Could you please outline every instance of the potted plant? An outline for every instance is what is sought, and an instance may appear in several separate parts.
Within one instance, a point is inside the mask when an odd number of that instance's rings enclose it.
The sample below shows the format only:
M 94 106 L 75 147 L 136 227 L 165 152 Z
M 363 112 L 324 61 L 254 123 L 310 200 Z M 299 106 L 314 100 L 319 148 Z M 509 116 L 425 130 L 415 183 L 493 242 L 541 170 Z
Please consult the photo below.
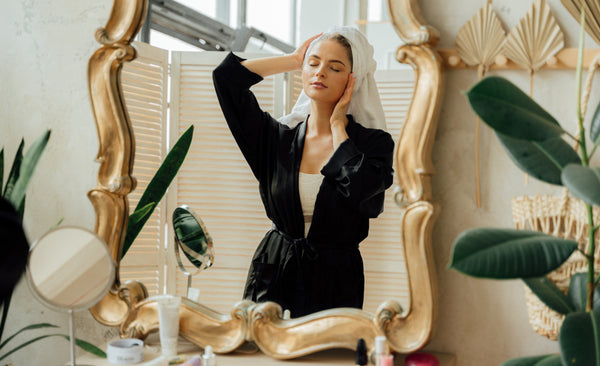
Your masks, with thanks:
M 499 77 L 489 77 L 476 84 L 467 94 L 471 106 L 483 121 L 496 132 L 498 138 L 509 155 L 518 167 L 533 177 L 545 182 L 566 187 L 571 194 L 584 202 L 587 210 L 588 251 L 583 253 L 587 262 L 587 272 L 573 275 L 567 293 L 563 293 L 553 282 L 544 276 L 558 267 L 569 258 L 574 251 L 582 251 L 578 242 L 534 231 L 493 228 L 478 228 L 465 231 L 455 240 L 450 267 L 470 276 L 497 279 L 522 279 L 535 295 L 551 309 L 565 315 L 558 337 L 560 354 L 519 358 L 504 362 L 504 366 L 600 365 L 600 302 L 597 271 L 594 267 L 595 259 L 595 234 L 600 225 L 594 222 L 593 207 L 600 206 L 600 167 L 590 167 L 590 159 L 600 143 L 600 104 L 596 110 L 589 129 L 585 128 L 580 99 L 584 29 L 581 25 L 578 68 L 576 74 L 578 89 L 577 101 L 579 133 L 574 137 L 563 129 L 558 121 L 527 95 L 507 80 Z M 579 145 L 579 153 L 564 139 L 568 138 Z M 583 8 L 580 23 L 584 24 Z

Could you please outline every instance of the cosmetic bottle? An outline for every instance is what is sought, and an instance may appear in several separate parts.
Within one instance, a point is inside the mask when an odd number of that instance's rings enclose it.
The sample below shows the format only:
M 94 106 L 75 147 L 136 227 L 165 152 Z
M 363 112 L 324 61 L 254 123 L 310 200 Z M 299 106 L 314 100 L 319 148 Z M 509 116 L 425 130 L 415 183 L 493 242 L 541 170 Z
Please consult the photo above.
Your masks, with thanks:
M 385 336 L 377 336 L 375 339 L 375 354 L 374 352 L 375 362 L 376 366 L 393 366 L 393 355 L 390 354 L 388 345 L 387 344 Z
M 356 357 L 355 362 L 356 366 L 364 366 L 368 364 L 368 360 L 366 344 L 364 340 L 365 339 L 359 338 L 356 349 Z
M 214 354 L 211 346 L 209 345 L 210 346 L 206 346 L 204 354 L 202 356 L 202 366 L 217 366 L 216 358 L 215 354 Z

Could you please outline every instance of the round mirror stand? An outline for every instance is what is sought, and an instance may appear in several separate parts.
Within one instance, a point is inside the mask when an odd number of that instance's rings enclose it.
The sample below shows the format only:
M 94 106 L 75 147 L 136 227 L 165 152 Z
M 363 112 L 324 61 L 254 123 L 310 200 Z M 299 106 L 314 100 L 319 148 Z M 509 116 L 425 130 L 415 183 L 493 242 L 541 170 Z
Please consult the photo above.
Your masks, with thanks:
M 106 244 L 94 233 L 85 229 L 76 227 L 63 227 L 48 232 L 35 242 L 30 249 L 27 266 L 27 274 L 28 282 L 33 293 L 39 301 L 50 308 L 60 311 L 67 311 L 69 319 L 69 333 L 71 366 L 75 366 L 75 340 L 73 318 L 74 311 L 88 309 L 102 299 L 114 281 L 115 275 L 115 264 L 108 251 Z

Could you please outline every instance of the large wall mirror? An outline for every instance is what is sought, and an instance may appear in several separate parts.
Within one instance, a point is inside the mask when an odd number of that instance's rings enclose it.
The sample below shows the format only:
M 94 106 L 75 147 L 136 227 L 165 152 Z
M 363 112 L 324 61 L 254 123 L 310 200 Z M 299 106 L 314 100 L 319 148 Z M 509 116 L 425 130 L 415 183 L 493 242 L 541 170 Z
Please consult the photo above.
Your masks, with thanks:
M 96 212 L 96 232 L 108 245 L 112 256 L 118 264 L 131 203 L 143 188 L 145 174 L 139 170 L 151 164 L 140 159 L 140 150 L 146 152 L 152 144 L 146 137 L 174 140 L 190 124 L 195 124 L 195 135 L 190 157 L 184 164 L 175 185 L 174 191 L 184 193 L 171 195 L 163 205 L 164 216 L 181 204 L 188 204 L 199 214 L 213 237 L 215 249 L 215 264 L 193 281 L 202 292 L 197 302 L 185 297 L 182 302 L 180 331 L 183 337 L 202 347 L 210 344 L 216 352 L 231 352 L 247 341 L 254 341 L 263 352 L 277 358 L 291 358 L 330 348 L 354 348 L 359 337 L 364 338 L 372 350 L 375 336 L 384 334 L 396 352 L 407 353 L 423 348 L 431 338 L 436 316 L 436 283 L 432 251 L 431 233 L 439 208 L 433 199 L 430 181 L 434 172 L 431 153 L 442 95 L 443 71 L 440 58 L 435 50 L 440 35 L 422 19 L 417 0 L 387 0 L 388 18 L 400 39 L 395 56 L 398 62 L 410 66 L 410 85 L 412 97 L 404 101 L 392 74 L 378 70 L 379 86 L 390 132 L 396 140 L 394 186 L 387 193 L 385 213 L 372 223 L 370 236 L 361 248 L 365 264 L 366 289 L 364 310 L 344 308 L 330 309 L 299 318 L 285 319 L 281 307 L 275 303 L 256 303 L 240 300 L 248 264 L 233 254 L 236 234 L 230 229 L 246 227 L 239 217 L 228 223 L 228 214 L 209 215 L 223 210 L 222 200 L 209 199 L 219 193 L 211 191 L 204 197 L 184 192 L 185 184 L 200 184 L 207 178 L 188 170 L 210 165 L 211 151 L 201 150 L 210 143 L 212 120 L 202 117 L 203 111 L 218 123 L 219 115 L 213 112 L 215 99 L 205 102 L 193 100 L 193 109 L 187 110 L 184 101 L 195 96 L 182 94 L 171 100 L 170 131 L 148 133 L 136 120 L 164 107 L 166 100 L 158 98 L 150 112 L 132 96 L 138 82 L 146 77 L 135 70 L 149 70 L 161 79 L 169 66 L 173 75 L 188 83 L 182 75 L 190 69 L 196 77 L 204 72 L 208 75 L 225 53 L 178 53 L 166 58 L 164 52 L 133 42 L 141 28 L 149 8 L 148 0 L 115 0 L 106 26 L 97 31 L 96 38 L 101 46 L 90 58 L 88 71 L 90 95 L 99 135 L 99 160 L 98 186 L 88 193 Z M 181 294 L 185 281 L 172 257 L 160 259 L 158 263 L 167 263 L 169 269 L 154 282 L 145 280 L 148 271 L 156 273 L 157 264 L 132 249 L 120 264 L 121 269 L 110 291 L 90 312 L 102 324 L 120 327 L 122 336 L 143 337 L 158 328 L 157 304 L 148 296 L 164 291 Z M 281 80 L 265 80 L 265 88 L 276 89 Z M 242 280 L 229 285 L 226 280 L 241 272 Z M 173 237 L 162 232 L 164 225 L 159 224 L 155 234 L 160 237 Z M 275 102 L 271 111 L 274 115 L 286 109 Z M 209 296 L 220 290 L 231 295 Z M 266 228 L 252 242 L 257 245 Z M 245 248 L 251 257 L 254 247 Z M 210 172 L 210 180 L 214 180 L 214 172 Z

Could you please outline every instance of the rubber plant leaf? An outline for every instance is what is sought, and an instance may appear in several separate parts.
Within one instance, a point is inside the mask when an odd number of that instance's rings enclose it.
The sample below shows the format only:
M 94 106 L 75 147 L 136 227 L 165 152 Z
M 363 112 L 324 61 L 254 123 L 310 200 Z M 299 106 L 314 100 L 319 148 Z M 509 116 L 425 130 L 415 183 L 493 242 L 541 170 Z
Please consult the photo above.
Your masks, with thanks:
M 20 143 L 14 158 L 13 163 L 11 167 L 3 193 L 3 197 L 7 198 L 10 193 L 12 192 L 14 185 L 18 179 L 23 157 L 24 139 L 22 139 Z
M 536 277 L 542 276 L 560 266 L 577 248 L 577 242 L 534 231 L 496 228 L 476 228 L 465 231 L 459 235 L 454 244 L 450 267 L 463 273 L 475 277 L 499 279 L 510 279 Z
M 147 186 L 134 211 L 134 212 L 152 202 L 159 203 L 171 182 L 174 178 L 183 162 L 191 144 L 193 135 L 193 124 L 180 137 L 166 157 L 156 173 Z M 147 220 L 141 220 L 134 224 L 128 223 L 121 258 L 124 257 Z
M 23 204 L 27 187 L 33 175 L 38 162 L 49 140 L 51 131 L 48 130 L 34 142 L 24 155 L 18 178 L 15 183 L 13 188 L 9 195 L 4 197 L 9 201 L 19 210 L 23 207 Z
M 587 273 L 575 273 L 571 278 L 568 292 L 568 296 L 575 307 L 575 310 L 583 312 L 586 310 L 587 290 Z M 600 310 L 600 292 L 598 286 L 596 286 L 593 299 L 593 310 Z
M 559 356 L 557 353 L 556 355 L 548 355 L 540 356 L 524 357 L 510 360 L 505 362 L 500 365 L 503 366 L 563 366 L 560 354 Z
M 570 163 L 581 164 L 581 159 L 575 150 L 565 141 L 560 137 L 553 138 L 540 142 L 532 142 L 509 137 L 497 132 L 497 136 L 509 156 L 518 167 L 529 175 L 544 182 L 556 185 L 562 185 L 561 174 L 564 167 Z
M 587 167 L 577 164 L 569 164 L 564 168 L 561 176 L 563 183 L 573 195 L 582 200 L 586 203 L 592 205 L 600 205 L 600 168 L 593 168 Z
M 565 315 L 575 311 L 575 306 L 572 301 L 572 299 L 563 292 L 550 280 L 546 277 L 542 276 L 543 277 L 524 278 L 523 280 L 532 292 L 546 305 L 551 309 L 561 314 Z
M 568 314 L 565 318 L 560 329 L 558 338 L 562 359 L 564 365 L 581 366 L 596 366 L 600 365 L 600 310 L 594 310 L 590 312 L 579 312 Z
M 11 340 L 19 334 L 25 331 L 38 329 L 45 328 L 58 328 L 58 326 L 48 323 L 37 323 L 25 327 L 21 329 L 8 338 L 3 341 L 0 345 L 0 349 L 1 349 Z
M 596 109 L 592 119 L 590 128 L 589 132 L 591 140 L 593 141 L 595 145 L 596 145 L 600 144 L 600 102 L 596 108 Z
M 560 136 L 565 132 L 556 120 L 530 97 L 509 81 L 501 77 L 491 76 L 480 81 L 466 93 L 472 108 L 485 123 L 496 131 L 513 138 L 530 141 L 541 141 Z

